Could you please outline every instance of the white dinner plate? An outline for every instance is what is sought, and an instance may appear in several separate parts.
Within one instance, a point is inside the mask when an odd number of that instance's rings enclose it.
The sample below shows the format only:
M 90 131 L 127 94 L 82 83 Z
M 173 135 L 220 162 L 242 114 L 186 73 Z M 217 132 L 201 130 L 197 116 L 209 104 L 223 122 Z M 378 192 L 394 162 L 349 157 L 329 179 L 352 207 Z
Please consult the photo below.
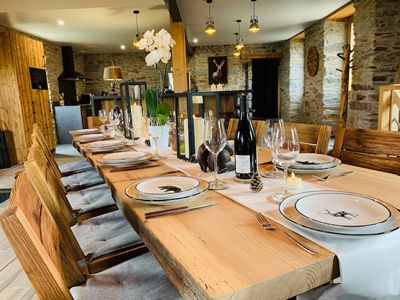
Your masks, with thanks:
M 103 161 L 104 162 L 109 163 L 128 162 L 140 160 L 146 157 L 146 153 L 145 152 L 133 151 L 125 151 L 123 152 L 122 152 L 107 154 L 102 157 Z
M 83 129 L 73 130 L 69 131 L 70 134 L 75 137 L 76 136 L 91 134 L 97 133 L 101 131 L 97 128 L 90 128 L 88 129 Z
M 341 163 L 341 161 L 330 156 L 321 154 L 309 153 L 300 153 L 296 159 L 296 161 L 289 167 L 292 169 L 313 170 L 334 168 L 335 167 Z
M 327 164 L 325 168 L 318 167 L 316 168 L 310 168 L 310 166 L 302 168 L 298 168 L 290 166 L 289 165 L 288 171 L 293 172 L 297 174 L 316 174 L 326 172 L 330 172 L 336 169 L 341 163 L 341 161 L 335 157 L 334 162 L 331 163 L 332 165 Z
M 316 193 L 305 195 L 297 199 L 295 206 L 296 210 L 305 217 L 313 220 L 313 221 L 335 226 L 348 227 L 361 227 L 373 225 L 384 222 L 391 216 L 390 210 L 380 203 L 372 199 L 372 198 L 361 195 L 338 192 L 332 192 L 328 193 L 326 192 L 320 193 L 316 192 Z
M 339 236 L 358 236 L 377 235 L 387 233 L 398 229 L 400 225 L 400 212 L 392 206 L 374 198 L 362 195 L 348 192 L 344 192 L 325 190 L 319 191 L 305 192 L 291 195 L 284 199 L 280 204 L 279 208 L 280 212 L 286 219 L 295 224 L 311 231 L 317 231 L 321 233 L 332 234 Z M 354 227 L 348 226 L 350 227 L 332 225 L 314 221 L 313 219 L 308 218 L 301 214 L 296 209 L 295 204 L 299 198 L 309 195 L 325 193 L 339 193 L 349 195 L 357 195 L 357 196 L 370 198 L 372 201 L 376 201 L 386 207 L 390 211 L 390 216 L 386 221 L 372 225 L 366 226 Z
M 134 201 L 145 204 L 154 205 L 172 205 L 184 202 L 189 200 L 193 197 L 203 193 L 203 192 L 207 191 L 209 186 L 208 182 L 202 179 L 198 179 L 199 185 L 195 188 L 187 195 L 182 195 L 178 197 L 176 195 L 171 198 L 166 198 L 162 199 L 153 197 L 147 198 L 136 189 L 136 184 L 135 183 L 128 186 L 125 190 L 126 195 L 133 199 Z M 179 176 L 175 176 L 181 180 L 188 177 Z M 163 176 L 166 177 L 173 177 L 171 176 Z M 158 177 L 159 179 L 163 177 Z
M 152 158 L 152 154 L 150 153 L 146 153 L 145 156 L 133 161 L 106 161 L 102 158 L 98 158 L 97 160 L 100 164 L 112 167 L 124 167 L 133 166 L 146 162 Z
M 122 145 L 122 142 L 118 140 L 106 140 L 104 141 L 96 141 L 91 143 L 86 146 L 89 148 L 93 148 L 91 149 L 98 148 L 105 148 L 118 146 Z
M 135 188 L 140 194 L 142 199 L 161 200 L 178 198 L 185 197 L 189 196 L 200 184 L 199 180 L 193 177 L 171 176 L 160 176 L 162 177 L 157 177 L 145 179 L 141 181 L 136 184 Z

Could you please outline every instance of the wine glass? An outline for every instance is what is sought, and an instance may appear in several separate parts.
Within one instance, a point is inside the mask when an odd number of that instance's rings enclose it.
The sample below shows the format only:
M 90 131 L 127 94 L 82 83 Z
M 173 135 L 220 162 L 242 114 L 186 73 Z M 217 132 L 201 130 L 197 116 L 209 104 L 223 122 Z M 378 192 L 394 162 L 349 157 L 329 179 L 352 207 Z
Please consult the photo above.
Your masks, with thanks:
M 205 140 L 204 144 L 206 148 L 214 157 L 214 181 L 211 182 L 209 188 L 213 190 L 218 190 L 227 188 L 227 184 L 225 182 L 218 180 L 217 176 L 218 172 L 218 154 L 223 150 L 226 145 L 227 141 L 227 137 L 225 132 L 223 120 L 214 117 L 212 111 L 210 111 L 205 113 L 205 130 L 204 128 L 205 136 Z
M 158 147 L 158 142 L 160 135 L 160 128 L 161 130 L 159 119 L 155 117 L 150 117 L 149 120 L 149 134 L 152 138 L 153 142 L 153 159 L 157 159 L 159 158 Z
M 283 173 L 276 168 L 275 156 L 273 152 L 272 151 L 272 142 L 274 130 L 276 128 L 284 128 L 284 123 L 283 119 L 275 118 L 271 119 L 267 119 L 265 125 L 266 129 L 265 130 L 265 135 L 264 133 L 263 139 L 265 147 L 271 150 L 272 160 L 273 166 L 272 170 L 266 171 L 261 172 L 261 176 L 267 178 L 274 179 L 282 177 Z
M 284 168 L 284 173 L 285 187 L 283 192 L 274 194 L 272 195 L 272 199 L 279 202 L 289 195 L 287 187 L 287 177 L 288 167 L 295 162 L 296 158 L 300 152 L 300 147 L 296 128 L 290 128 L 286 132 L 284 128 L 279 128 L 279 127 L 274 130 L 272 141 L 272 152 L 274 153 L 277 164 Z
M 102 126 L 102 131 L 105 131 L 105 124 L 107 121 L 108 120 L 108 116 L 106 110 L 99 110 L 98 117 L 99 115 L 99 118 L 103 125 Z

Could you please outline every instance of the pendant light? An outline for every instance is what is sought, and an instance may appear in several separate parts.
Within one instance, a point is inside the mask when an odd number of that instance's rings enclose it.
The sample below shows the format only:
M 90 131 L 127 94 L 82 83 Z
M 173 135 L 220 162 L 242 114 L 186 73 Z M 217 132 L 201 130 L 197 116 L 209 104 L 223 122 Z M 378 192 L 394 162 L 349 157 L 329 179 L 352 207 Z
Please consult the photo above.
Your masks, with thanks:
M 240 50 L 239 51 L 236 47 L 237 42 L 238 44 L 238 37 L 239 33 L 234 33 L 236 37 L 235 40 L 235 45 L 233 54 L 235 57 L 239 57 L 241 53 Z
M 235 48 L 240 51 L 244 46 L 243 39 L 241 36 L 240 31 L 240 26 L 241 20 L 236 20 L 236 21 L 238 24 L 238 38 L 236 44 L 235 43 Z
M 133 43 L 134 48 L 139 48 L 140 34 L 139 36 L 138 25 L 138 18 L 139 10 L 134 10 L 133 13 L 135 14 L 136 18 L 136 32 L 135 39 Z
M 251 0 L 251 1 L 253 4 L 253 14 L 250 20 L 250 24 L 249 29 L 250 32 L 255 33 L 261 30 L 258 24 L 258 19 L 256 15 L 255 14 L 255 4 L 256 0 Z
M 206 0 L 206 1 L 208 5 L 208 18 L 206 22 L 205 32 L 209 35 L 213 35 L 216 31 L 216 27 L 215 27 L 213 19 L 210 14 L 210 8 L 212 1 L 213 0 Z

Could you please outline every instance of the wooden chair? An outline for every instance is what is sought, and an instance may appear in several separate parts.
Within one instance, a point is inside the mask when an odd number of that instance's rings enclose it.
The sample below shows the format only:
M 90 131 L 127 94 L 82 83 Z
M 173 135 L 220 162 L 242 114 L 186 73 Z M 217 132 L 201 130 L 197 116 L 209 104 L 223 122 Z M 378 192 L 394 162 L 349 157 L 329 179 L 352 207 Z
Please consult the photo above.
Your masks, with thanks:
M 115 211 L 97 216 L 90 215 L 78 220 L 78 225 L 76 216 L 64 194 L 60 192 L 59 186 L 53 172 L 50 168 L 44 169 L 39 164 L 46 164 L 44 157 L 40 157 L 40 152 L 36 147 L 31 147 L 27 160 L 24 165 L 27 177 L 43 204 L 56 222 L 57 226 L 63 237 L 68 238 L 72 251 L 76 256 L 76 260 L 81 262 L 90 272 L 97 272 L 133 256 L 140 254 L 147 251 L 143 243 L 139 237 L 130 226 L 119 211 Z M 125 235 L 125 240 L 121 242 L 117 235 Z M 108 230 L 120 226 L 111 233 Z M 33 155 L 37 158 L 32 159 Z
M 156 261 L 149 253 L 132 259 L 89 277 L 82 271 L 68 245 L 70 241 L 68 237 L 63 235 L 58 229 L 57 222 L 43 205 L 35 191 L 29 183 L 25 174 L 21 172 L 16 179 L 11 196 L 10 206 L 0 217 L 0 223 L 21 264 L 41 299 L 134 299 L 148 299 L 153 296 L 158 298 L 175 299 L 180 297 L 173 287 Z M 84 283 L 86 286 L 76 286 Z
M 90 166 L 90 169 L 87 169 L 87 161 L 84 168 L 84 169 L 79 172 L 73 172 L 73 174 L 66 174 L 69 176 L 63 176 L 52 154 L 46 144 L 41 134 L 40 129 L 36 126 L 32 135 L 32 141 L 33 145 L 37 146 L 42 149 L 45 156 L 48 161 L 49 165 L 53 170 L 56 175 L 61 181 L 64 187 L 66 192 L 69 191 L 84 189 L 91 186 L 99 185 L 104 183 L 104 181 L 99 175 L 94 168 Z
M 61 211 L 62 213 L 67 214 L 66 219 L 68 224 L 73 224 L 80 221 L 114 211 L 118 209 L 112 197 L 110 190 L 106 184 L 98 185 L 85 189 L 81 189 L 78 191 L 71 191 L 67 194 L 63 184 L 53 168 L 51 168 L 51 164 L 46 156 L 45 157 L 45 151 L 34 142 L 31 147 L 25 164 L 25 168 L 29 168 L 28 172 L 32 172 L 32 178 L 36 173 L 38 178 L 33 178 L 33 180 L 40 180 L 45 183 L 47 179 L 50 185 L 51 182 L 54 191 L 53 196 L 55 201 L 59 202 L 64 206 Z
M 93 170 L 93 167 L 87 161 L 83 159 L 79 161 L 74 162 L 60 165 L 57 164 L 47 144 L 43 134 L 38 124 L 34 124 L 33 127 L 32 140 L 37 142 L 41 148 L 42 147 L 44 152 L 56 173 L 61 177 L 64 176 L 68 176 L 77 173 L 86 171 Z
M 300 142 L 301 142 L 301 152 L 312 152 L 324 154 L 328 152 L 329 141 L 332 129 L 331 126 L 323 125 L 318 125 L 297 123 L 293 123 L 285 122 L 285 127 L 290 128 L 295 127 L 297 130 Z M 266 129 L 264 120 L 253 120 L 252 122 L 255 130 L 257 142 L 257 146 L 261 147 L 263 142 L 263 138 Z M 230 118 L 227 133 L 228 139 L 234 139 L 236 130 L 238 123 L 238 119 Z
M 265 126 L 265 121 L 261 120 L 252 120 L 253 127 L 256 135 L 256 138 L 257 146 L 261 147 L 262 145 L 266 127 Z M 227 136 L 228 140 L 233 140 L 235 139 L 235 135 L 239 120 L 235 118 L 231 118 L 229 121 L 227 132 Z
M 99 117 L 97 116 L 90 116 L 92 117 L 87 117 L 87 120 L 88 128 L 97 128 L 103 125 L 103 124 Z M 106 121 L 105 124 L 110 124 L 110 122 L 108 121 Z
M 331 126 L 310 124 L 296 123 L 285 122 L 285 128 L 296 128 L 298 135 L 301 147 L 301 152 L 313 153 L 326 154 L 328 151 L 329 144 L 332 128 Z
M 333 156 L 341 159 L 343 163 L 349 164 L 396 174 L 400 175 L 400 132 L 361 129 L 347 128 L 339 128 L 337 131 L 333 151 Z

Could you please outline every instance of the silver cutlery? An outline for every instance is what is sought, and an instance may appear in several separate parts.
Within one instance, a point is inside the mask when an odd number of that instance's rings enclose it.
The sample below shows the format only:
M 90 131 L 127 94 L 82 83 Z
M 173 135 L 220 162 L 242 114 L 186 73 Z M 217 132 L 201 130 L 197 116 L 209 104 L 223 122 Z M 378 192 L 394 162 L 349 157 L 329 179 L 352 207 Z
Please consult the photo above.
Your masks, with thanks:
M 190 206 L 192 207 L 186 206 L 173 208 L 150 212 L 149 213 L 145 213 L 145 219 L 148 219 L 162 216 L 179 214 L 202 208 L 208 207 L 217 204 L 215 202 L 196 206 Z
M 313 175 L 311 176 L 321 181 L 328 181 L 330 178 L 335 177 L 339 177 L 348 175 L 353 173 L 355 171 L 349 170 L 351 171 L 347 171 L 340 173 L 334 173 L 324 176 L 320 177 L 320 176 Z
M 296 239 L 290 235 L 285 231 L 284 230 L 279 228 L 272 225 L 265 216 L 261 213 L 256 213 L 256 218 L 259 224 L 263 229 L 268 230 L 277 230 L 284 234 L 288 239 L 294 243 L 299 247 L 308 253 L 314 255 L 318 255 L 318 252 L 303 244 Z

